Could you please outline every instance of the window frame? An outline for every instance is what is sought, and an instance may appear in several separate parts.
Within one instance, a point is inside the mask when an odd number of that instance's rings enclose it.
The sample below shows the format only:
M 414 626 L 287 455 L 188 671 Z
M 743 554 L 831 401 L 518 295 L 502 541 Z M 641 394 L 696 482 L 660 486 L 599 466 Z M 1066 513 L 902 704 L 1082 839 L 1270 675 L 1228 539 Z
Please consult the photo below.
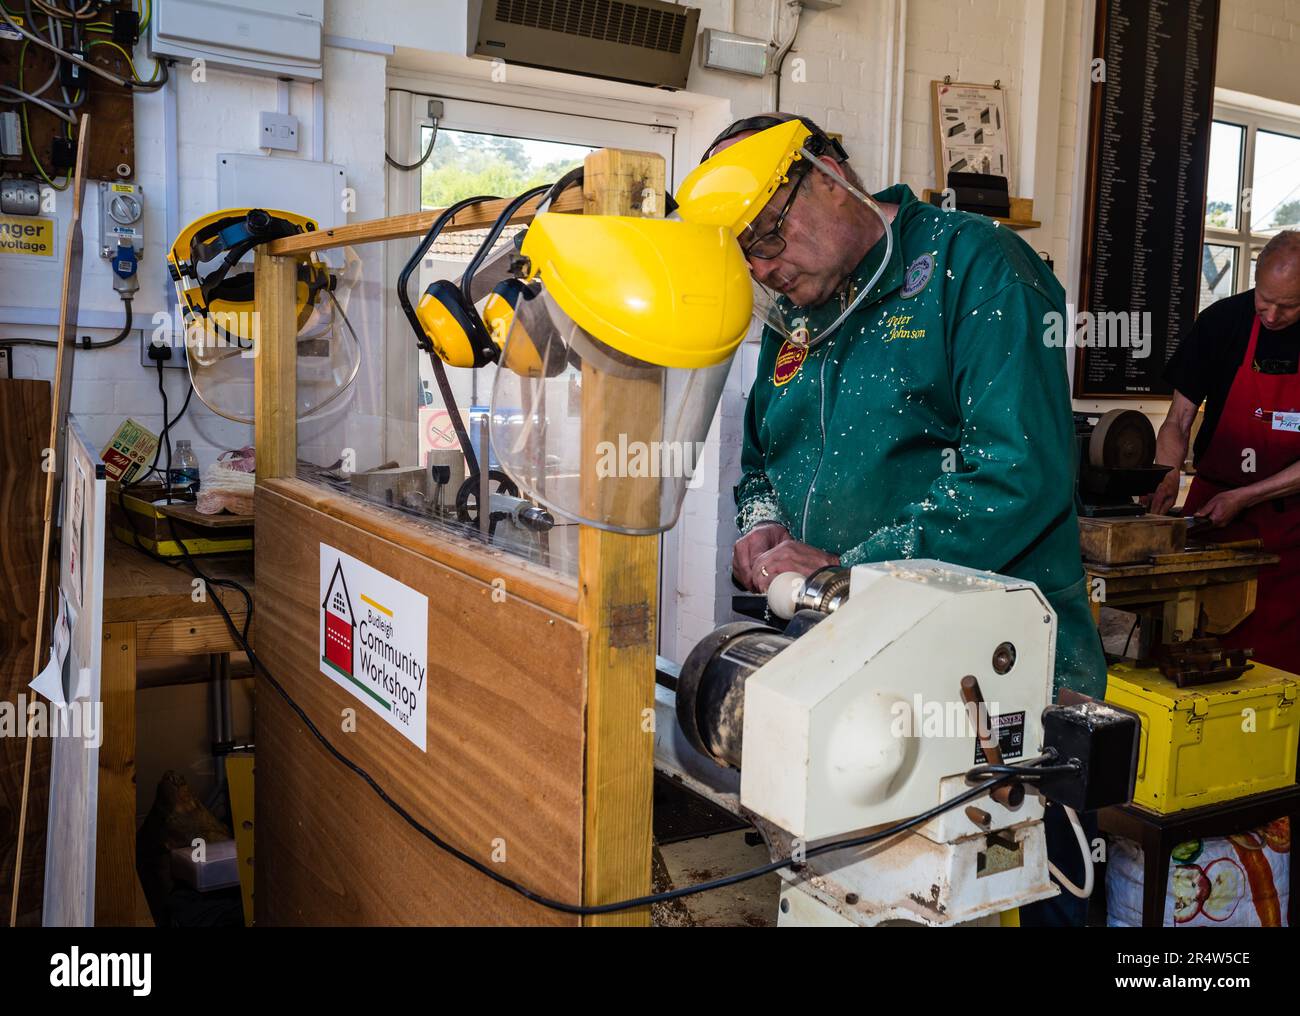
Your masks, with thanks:
M 1239 182 L 1237 200 L 1237 228 L 1219 228 L 1204 224 L 1202 248 L 1208 243 L 1236 248 L 1235 278 L 1231 296 L 1252 289 L 1251 268 L 1260 251 L 1275 234 L 1253 232 L 1253 185 L 1255 166 L 1256 138 L 1259 131 L 1280 134 L 1300 140 L 1300 119 L 1289 119 L 1271 115 L 1228 103 L 1215 102 L 1212 120 L 1243 128 L 1244 135 L 1239 164 Z M 1249 189 L 1252 201 L 1247 202 L 1244 197 Z

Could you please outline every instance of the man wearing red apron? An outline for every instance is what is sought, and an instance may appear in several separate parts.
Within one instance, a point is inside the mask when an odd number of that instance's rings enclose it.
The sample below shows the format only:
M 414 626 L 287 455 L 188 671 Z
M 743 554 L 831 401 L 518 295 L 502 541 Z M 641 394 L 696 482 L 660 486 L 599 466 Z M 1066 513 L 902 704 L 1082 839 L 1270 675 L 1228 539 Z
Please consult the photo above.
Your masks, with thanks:
M 1164 378 L 1176 388 L 1170 410 L 1158 436 L 1157 463 L 1179 467 L 1186 457 L 1188 440 L 1199 404 L 1205 402 L 1205 416 L 1194 450 L 1196 473 L 1182 513 L 1207 518 L 1215 527 L 1209 537 L 1219 542 L 1261 539 L 1264 549 L 1281 557 L 1280 563 L 1260 570 L 1256 610 L 1221 641 L 1232 647 L 1251 647 L 1258 662 L 1300 674 L 1300 232 L 1288 231 L 1277 235 L 1258 257 L 1255 289 L 1217 302 L 1202 313 L 1169 362 Z M 1175 467 L 1152 498 L 1151 511 L 1167 512 L 1177 498 L 1179 469 Z

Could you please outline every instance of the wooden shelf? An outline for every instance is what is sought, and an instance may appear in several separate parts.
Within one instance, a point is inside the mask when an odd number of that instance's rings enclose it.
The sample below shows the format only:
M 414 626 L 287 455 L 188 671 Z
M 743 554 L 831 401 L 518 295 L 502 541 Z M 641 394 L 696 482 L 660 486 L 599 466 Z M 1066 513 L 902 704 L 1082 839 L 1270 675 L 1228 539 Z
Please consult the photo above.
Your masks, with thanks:
M 1009 217 L 990 217 L 1001 224 L 1017 231 L 1041 228 L 1042 222 L 1032 218 L 1033 210 L 1033 199 L 1013 197 L 1010 200 L 1013 215 Z M 936 193 L 933 189 L 927 189 L 923 191 L 922 200 L 929 205 L 931 196 Z

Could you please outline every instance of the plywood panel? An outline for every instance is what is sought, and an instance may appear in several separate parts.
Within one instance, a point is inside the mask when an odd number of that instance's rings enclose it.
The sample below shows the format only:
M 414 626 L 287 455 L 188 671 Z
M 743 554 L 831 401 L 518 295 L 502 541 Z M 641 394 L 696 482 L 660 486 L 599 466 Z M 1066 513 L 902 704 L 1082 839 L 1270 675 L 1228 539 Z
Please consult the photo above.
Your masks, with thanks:
M 131 91 L 87 72 L 91 80 L 88 100 L 78 112 L 90 115 L 97 124 L 86 163 L 87 179 L 116 181 L 135 178 L 134 102 Z M 45 171 L 57 180 L 63 175 L 52 166 L 52 146 L 55 136 L 65 136 L 66 122 L 38 105 L 28 105 L 30 140 Z M 30 42 L 23 53 L 23 83 L 28 92 L 46 81 L 56 58 L 53 54 Z M 97 45 L 89 48 L 86 60 L 121 77 L 131 77 L 130 67 L 125 57 L 113 46 Z M 22 41 L 0 39 L 0 84 L 16 85 L 19 79 L 19 55 L 25 45 Z M 5 170 L 32 176 L 36 171 L 25 137 L 22 158 L 4 164 Z M 147 76 L 153 72 L 153 62 L 146 57 L 137 61 L 137 68 Z M 37 33 L 44 33 L 46 17 L 38 12 L 36 16 Z M 130 8 L 131 0 L 120 0 L 115 6 L 123 11 Z M 60 97 L 56 87 L 45 93 L 44 98 Z M 111 13 L 104 12 L 95 22 L 111 21 Z M 16 111 L 20 106 L 5 104 L 2 109 Z M 110 39 L 111 35 L 96 33 L 94 39 Z M 22 4 L 8 3 L 9 10 L 21 9 Z M 118 173 L 118 166 L 128 166 L 126 174 Z M 65 46 L 69 37 L 65 27 Z
M 336 747 L 365 769 L 407 810 L 449 842 L 523 884 L 561 900 L 578 901 L 582 890 L 584 671 L 585 638 L 580 627 L 556 613 L 512 597 L 494 603 L 492 585 L 368 532 L 362 505 L 354 526 L 259 486 L 257 497 L 257 651 L 264 663 Z M 330 757 L 266 680 L 259 676 L 257 693 L 256 904 L 258 924 L 577 923 L 573 919 L 531 904 L 442 853 L 395 814 L 356 776 Z M 422 752 L 319 672 L 318 558 L 322 541 L 415 588 L 429 598 L 428 752 Z M 356 732 L 343 732 L 343 709 L 356 709 Z M 493 863 L 494 840 L 505 845 L 505 862 Z
M 41 452 L 48 442 L 52 387 L 46 381 L 0 379 L 0 516 L 5 528 L 0 543 L 0 670 L 0 701 L 16 711 L 20 693 L 28 699 L 37 630 L 45 475 L 41 470 Z M 30 925 L 40 922 L 44 865 L 44 850 L 50 755 L 48 738 L 34 742 L 19 924 Z M 23 737 L 0 737 L 0 898 L 5 916 L 9 914 L 25 750 Z

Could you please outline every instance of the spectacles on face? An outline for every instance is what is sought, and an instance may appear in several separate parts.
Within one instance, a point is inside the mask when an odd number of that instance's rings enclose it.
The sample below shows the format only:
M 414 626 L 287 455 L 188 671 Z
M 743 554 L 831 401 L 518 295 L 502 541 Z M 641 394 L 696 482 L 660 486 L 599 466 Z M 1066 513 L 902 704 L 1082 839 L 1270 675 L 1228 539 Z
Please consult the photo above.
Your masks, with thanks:
M 741 245 L 746 258 L 765 260 L 771 260 L 781 255 L 786 247 L 786 240 L 781 233 L 786 218 L 799 192 L 801 186 L 808 174 L 799 175 L 772 228 L 758 237 L 747 245 Z

